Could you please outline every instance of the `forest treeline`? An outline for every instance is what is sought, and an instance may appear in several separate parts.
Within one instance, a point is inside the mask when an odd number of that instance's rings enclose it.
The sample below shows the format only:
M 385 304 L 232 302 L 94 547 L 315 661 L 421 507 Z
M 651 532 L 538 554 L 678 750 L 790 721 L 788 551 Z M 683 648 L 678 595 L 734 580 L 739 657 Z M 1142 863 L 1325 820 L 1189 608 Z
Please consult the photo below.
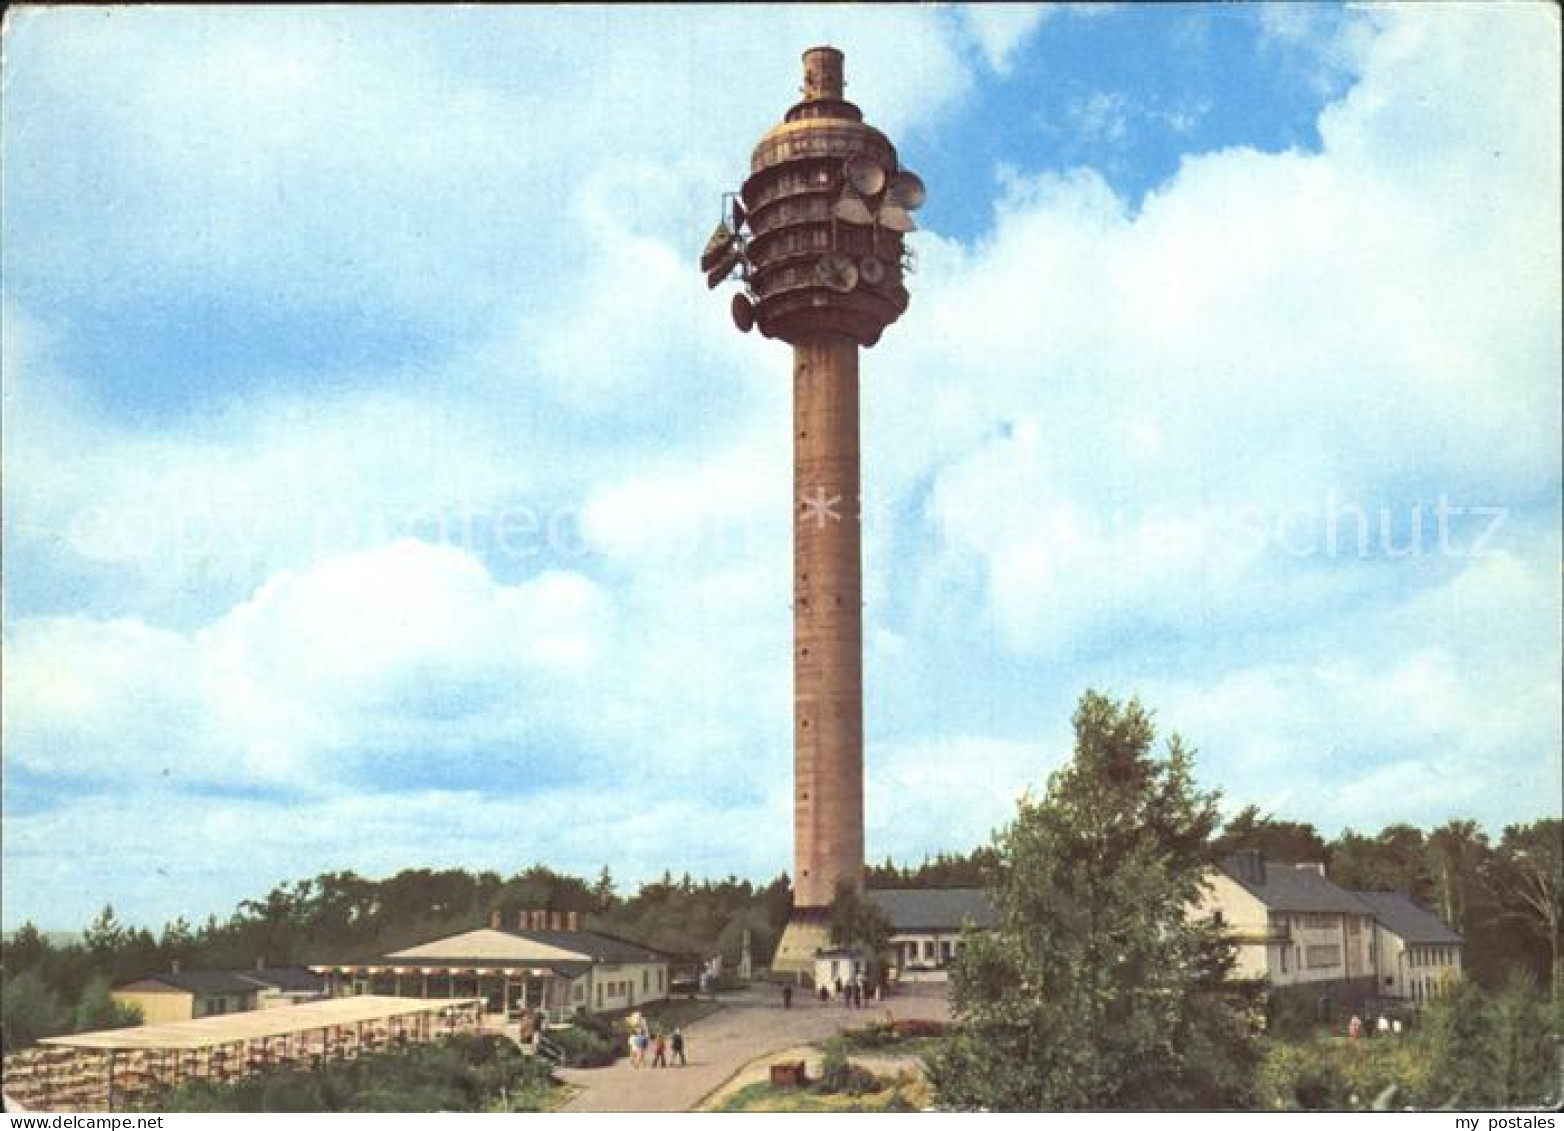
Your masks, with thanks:
M 791 909 L 792 887 L 785 873 L 763 885 L 735 877 L 715 881 L 665 875 L 623 895 L 607 868 L 589 880 L 538 864 L 506 879 L 493 871 L 408 869 L 380 881 L 341 871 L 280 885 L 261 898 L 242 901 L 231 915 L 195 924 L 179 917 L 157 932 L 123 923 L 107 905 L 74 942 L 58 943 L 27 922 L 0 943 L 4 1045 L 7 1050 L 54 1033 L 102 1027 L 125 1020 L 109 1003 L 108 987 L 181 964 L 182 969 L 247 969 L 257 964 L 299 965 L 367 957 L 485 923 L 496 910 L 510 923 L 521 909 L 576 910 L 590 928 L 691 958 L 719 953 L 736 963 L 747 929 L 757 965 L 767 963 Z M 1250 807 L 1229 820 L 1213 845 L 1214 859 L 1239 847 L 1257 847 L 1273 860 L 1325 863 L 1332 880 L 1354 890 L 1400 890 L 1451 923 L 1466 939 L 1466 970 L 1484 985 L 1497 986 L 1511 969 L 1529 969 L 1546 985 L 1559 966 L 1561 825 L 1555 818 L 1506 828 L 1496 842 L 1472 821 L 1452 821 L 1429 832 L 1399 823 L 1371 836 L 1348 831 L 1327 842 L 1311 825 L 1269 817 Z M 964 853 L 942 853 L 912 867 L 887 860 L 866 869 L 869 887 L 988 886 L 998 857 L 991 846 Z

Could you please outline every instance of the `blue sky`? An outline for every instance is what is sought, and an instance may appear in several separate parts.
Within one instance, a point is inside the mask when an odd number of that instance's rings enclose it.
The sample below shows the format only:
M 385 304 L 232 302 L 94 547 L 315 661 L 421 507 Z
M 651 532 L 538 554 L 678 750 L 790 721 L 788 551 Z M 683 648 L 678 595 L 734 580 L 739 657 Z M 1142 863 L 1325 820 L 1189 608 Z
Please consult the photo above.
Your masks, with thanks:
M 610 868 L 626 881 L 673 870 L 767 878 L 790 865 L 788 353 L 737 333 L 693 266 L 723 191 L 742 180 L 750 147 L 795 97 L 801 50 L 828 41 L 846 50 L 850 94 L 929 183 L 911 311 L 863 361 L 869 854 L 906 859 L 981 842 L 1068 752 L 1070 706 L 1086 686 L 1140 696 L 1195 747 L 1204 784 L 1326 831 L 1473 816 L 1492 829 L 1556 812 L 1560 790 L 1559 35 L 1548 6 L 1249 6 L 38 10 L 12 17 L 4 66 L 4 922 L 77 927 L 106 899 L 136 922 L 220 912 L 279 881 L 345 867 L 376 876 L 406 866 Z

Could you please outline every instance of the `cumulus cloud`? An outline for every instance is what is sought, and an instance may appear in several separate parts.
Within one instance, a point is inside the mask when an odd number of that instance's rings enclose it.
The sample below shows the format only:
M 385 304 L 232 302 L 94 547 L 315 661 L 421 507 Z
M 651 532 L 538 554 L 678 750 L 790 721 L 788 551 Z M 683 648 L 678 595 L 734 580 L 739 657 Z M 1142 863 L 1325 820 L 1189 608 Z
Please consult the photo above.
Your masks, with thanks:
M 1006 74 L 1011 70 L 1016 53 L 1051 13 L 1052 9 L 1048 5 L 1033 3 L 1007 5 L 985 4 L 968 5 L 960 9 L 963 21 L 989 67 L 1001 74 Z
M 96 788 L 122 788 L 151 773 L 212 786 L 296 786 L 310 791 L 384 771 L 386 758 L 417 760 L 396 775 L 465 777 L 462 760 L 487 753 L 505 755 L 548 778 L 558 776 L 550 728 L 569 726 L 563 700 L 592 692 L 591 672 L 612 638 L 612 599 L 581 575 L 550 570 L 513 585 L 496 584 L 479 562 L 457 549 L 403 540 L 378 549 L 322 560 L 305 571 L 278 573 L 246 602 L 188 635 L 130 620 L 94 621 L 80 617 L 27 617 L 10 628 L 5 641 L 8 765 L 94 783 Z

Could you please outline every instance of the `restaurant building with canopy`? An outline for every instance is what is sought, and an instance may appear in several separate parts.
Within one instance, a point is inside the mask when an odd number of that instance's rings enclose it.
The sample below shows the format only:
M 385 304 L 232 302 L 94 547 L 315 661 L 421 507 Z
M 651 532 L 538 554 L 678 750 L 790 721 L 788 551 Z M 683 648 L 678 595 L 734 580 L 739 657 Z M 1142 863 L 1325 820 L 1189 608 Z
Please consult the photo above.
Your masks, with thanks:
M 535 911 L 517 912 L 513 926 L 505 926 L 500 912 L 493 913 L 488 927 L 460 932 L 366 959 L 313 965 L 309 969 L 326 977 L 327 992 L 334 996 L 370 994 L 427 999 L 481 999 L 487 1014 L 512 1017 L 541 1010 L 550 1018 L 567 1015 L 579 1007 L 597 1013 L 631 1009 L 669 996 L 671 956 L 647 947 L 581 928 L 578 912 Z

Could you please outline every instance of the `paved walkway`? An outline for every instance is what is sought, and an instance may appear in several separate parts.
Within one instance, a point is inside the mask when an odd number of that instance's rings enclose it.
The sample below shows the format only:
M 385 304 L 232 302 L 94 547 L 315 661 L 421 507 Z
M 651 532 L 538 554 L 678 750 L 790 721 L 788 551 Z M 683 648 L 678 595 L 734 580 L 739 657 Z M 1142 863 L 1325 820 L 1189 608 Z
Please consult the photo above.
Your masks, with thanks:
M 688 1111 L 758 1057 L 823 1039 L 843 1029 L 861 1027 L 890 1016 L 945 1020 L 949 1014 L 946 999 L 938 994 L 905 994 L 855 1010 L 797 995 L 792 1010 L 781 1009 L 779 991 L 772 986 L 723 997 L 724 1009 L 685 1028 L 688 1067 L 634 1069 L 625 1057 L 604 1068 L 559 1070 L 559 1077 L 582 1091 L 559 1110 L 567 1111 L 634 1112 Z

